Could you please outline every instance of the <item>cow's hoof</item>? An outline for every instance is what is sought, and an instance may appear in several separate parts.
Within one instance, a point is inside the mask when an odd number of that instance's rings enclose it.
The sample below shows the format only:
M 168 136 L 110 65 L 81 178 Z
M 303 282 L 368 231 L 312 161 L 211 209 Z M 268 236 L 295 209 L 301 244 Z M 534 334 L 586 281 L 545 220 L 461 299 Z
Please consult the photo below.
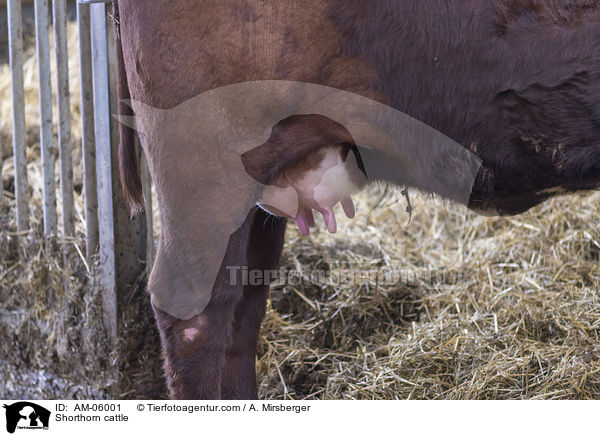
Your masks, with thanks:
M 348 218 L 354 218 L 355 210 L 351 195 L 359 191 L 366 182 L 366 177 L 358 167 L 355 153 L 341 146 L 329 146 L 318 150 L 308 155 L 303 159 L 286 168 L 270 185 L 266 186 L 258 204 L 271 214 L 290 218 L 294 220 L 303 235 L 308 235 L 310 227 L 314 226 L 313 210 L 322 214 L 325 223 L 330 233 L 335 233 L 337 228 L 333 207 L 339 202 Z

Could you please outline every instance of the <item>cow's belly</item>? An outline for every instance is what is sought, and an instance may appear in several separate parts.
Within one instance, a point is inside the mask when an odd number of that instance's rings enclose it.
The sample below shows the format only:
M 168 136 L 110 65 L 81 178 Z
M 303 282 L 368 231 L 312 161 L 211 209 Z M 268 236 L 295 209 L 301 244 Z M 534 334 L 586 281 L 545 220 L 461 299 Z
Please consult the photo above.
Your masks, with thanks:
M 121 27 L 124 54 L 132 97 L 155 107 L 170 108 L 209 90 L 235 83 L 259 80 L 287 80 L 313 83 L 330 86 L 381 100 L 382 96 L 373 91 L 374 68 L 358 56 L 345 56 L 341 50 L 343 37 L 340 33 L 340 27 L 330 19 L 330 7 L 339 0 L 306 0 L 302 1 L 254 2 L 239 0 L 205 1 L 200 8 L 197 0 L 172 1 L 156 0 L 150 9 L 141 1 L 120 1 Z
M 567 31 L 552 24 L 525 26 L 503 36 L 491 33 L 499 16 L 493 2 L 474 0 L 470 2 L 428 0 L 421 2 L 379 2 L 375 5 L 361 0 L 249 1 L 245 0 L 177 1 L 156 0 L 150 8 L 141 0 L 119 2 L 124 54 L 132 97 L 157 108 L 170 108 L 210 90 L 235 83 L 259 80 L 288 80 L 326 85 L 375 99 L 424 122 L 464 146 L 470 147 L 486 168 L 474 190 L 474 208 L 512 213 L 526 209 L 546 198 L 536 193 L 559 185 L 571 190 L 594 186 L 599 180 L 589 163 L 598 153 L 597 115 L 576 108 L 594 107 L 600 76 L 600 36 L 592 16 Z M 551 149 L 562 143 L 567 164 L 557 168 Z M 514 101 L 529 100 L 533 104 L 515 115 Z M 528 137 L 545 139 L 540 154 L 538 145 L 522 140 L 524 131 Z M 535 180 L 527 175 L 534 169 L 539 176 Z M 576 89 L 572 96 L 560 89 Z M 539 113 L 527 113 L 541 107 Z M 583 38 L 591 43 L 582 45 Z

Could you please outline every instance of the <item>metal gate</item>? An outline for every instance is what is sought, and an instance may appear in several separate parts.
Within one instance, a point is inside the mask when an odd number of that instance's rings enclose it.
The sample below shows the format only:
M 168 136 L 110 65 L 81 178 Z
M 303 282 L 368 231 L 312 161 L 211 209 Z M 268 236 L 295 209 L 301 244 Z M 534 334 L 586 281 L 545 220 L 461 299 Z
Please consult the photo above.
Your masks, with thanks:
M 117 146 L 119 141 L 116 117 L 111 116 L 116 112 L 116 79 L 113 44 L 114 38 L 108 1 L 80 0 L 77 6 L 79 45 L 81 96 L 81 136 L 85 222 L 85 256 L 88 260 L 98 254 L 99 275 L 98 280 L 103 290 L 103 318 L 108 335 L 115 340 L 118 336 L 117 325 L 118 313 L 117 294 L 131 285 L 146 267 L 145 261 L 153 259 L 151 197 L 147 195 L 147 212 L 145 217 L 131 219 L 118 180 Z M 43 230 L 46 240 L 68 241 L 74 237 L 74 205 L 72 147 L 67 35 L 67 0 L 53 0 L 50 14 L 49 0 L 34 0 L 35 14 L 36 53 L 39 73 L 40 142 L 43 186 Z M 25 133 L 26 126 L 23 71 L 23 37 L 21 0 L 7 0 L 13 123 L 13 154 L 15 170 L 15 200 L 17 232 L 29 232 L 29 207 Z M 56 71 L 53 78 L 50 67 L 50 18 L 53 23 Z M 52 92 L 52 80 L 55 80 L 57 115 L 53 115 Z M 55 182 L 56 155 L 59 160 L 59 192 Z M 57 193 L 60 197 L 62 219 L 58 224 Z M 56 118 L 58 141 L 54 143 L 53 134 L 54 118 Z M 149 178 L 146 170 L 143 175 L 145 187 L 149 188 Z

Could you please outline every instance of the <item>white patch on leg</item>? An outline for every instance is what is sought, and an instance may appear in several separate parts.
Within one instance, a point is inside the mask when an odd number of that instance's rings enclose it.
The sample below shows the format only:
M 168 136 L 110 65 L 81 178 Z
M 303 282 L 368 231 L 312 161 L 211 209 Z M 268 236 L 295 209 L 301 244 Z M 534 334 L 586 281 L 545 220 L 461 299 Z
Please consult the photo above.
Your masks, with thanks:
M 189 328 L 183 329 L 182 334 L 182 335 L 184 342 L 192 342 L 197 338 L 199 334 L 199 330 L 197 328 L 191 327 Z

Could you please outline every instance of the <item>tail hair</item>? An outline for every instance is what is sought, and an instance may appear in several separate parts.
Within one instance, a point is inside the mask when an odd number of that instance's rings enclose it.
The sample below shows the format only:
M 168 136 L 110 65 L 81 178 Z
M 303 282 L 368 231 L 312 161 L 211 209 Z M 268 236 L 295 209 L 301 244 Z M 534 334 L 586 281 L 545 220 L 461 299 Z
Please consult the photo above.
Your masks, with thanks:
M 120 122 L 119 125 L 119 131 L 120 141 L 118 150 L 120 179 L 126 200 L 130 206 L 131 216 L 134 216 L 144 211 L 144 201 L 139 158 L 135 138 L 136 132 L 131 128 Z M 133 109 L 123 102 L 131 99 L 126 74 L 120 32 L 118 2 L 114 1 L 113 9 L 115 41 L 117 76 L 117 106 L 118 118 L 133 116 Z

